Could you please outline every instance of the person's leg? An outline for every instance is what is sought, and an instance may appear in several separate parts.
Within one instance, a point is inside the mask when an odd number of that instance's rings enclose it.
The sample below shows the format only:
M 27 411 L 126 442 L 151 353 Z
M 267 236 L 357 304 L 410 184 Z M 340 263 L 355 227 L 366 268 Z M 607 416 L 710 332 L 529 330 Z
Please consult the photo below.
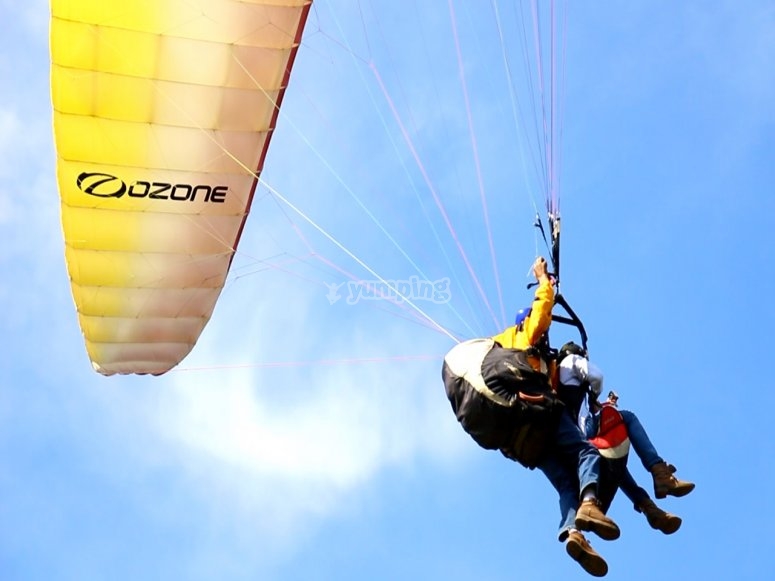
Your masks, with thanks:
M 598 497 L 601 509 L 606 515 L 618 490 L 623 470 L 626 470 L 626 459 L 612 459 L 601 457 L 600 468 L 600 479 L 598 483 Z
M 591 491 L 595 496 L 597 486 L 600 476 L 600 456 L 596 448 L 583 437 L 578 427 L 567 414 L 563 414 L 560 419 L 556 433 L 554 448 L 559 458 L 569 466 L 576 466 L 579 488 L 583 495 L 585 491 Z
M 604 559 L 594 550 L 581 532 L 575 527 L 575 521 L 579 500 L 579 488 L 578 479 L 572 467 L 563 462 L 558 454 L 554 453 L 548 456 L 538 468 L 542 471 L 558 493 L 561 517 L 558 536 L 558 540 L 565 542 L 567 554 L 578 563 L 588 573 L 595 576 L 603 576 L 607 573 L 608 567 Z
M 649 437 L 637 416 L 633 412 L 626 410 L 619 410 L 624 422 L 633 448 L 647 471 L 650 471 L 651 467 L 662 461 Z
M 632 445 L 646 470 L 652 473 L 654 484 L 654 493 L 657 498 L 665 498 L 668 494 L 674 496 L 683 496 L 691 492 L 696 487 L 692 482 L 678 480 L 674 475 L 675 467 L 666 463 L 659 455 L 638 418 L 632 411 L 620 410 Z
M 600 475 L 600 456 L 596 448 L 584 439 L 576 424 L 564 413 L 561 418 L 557 429 L 554 449 L 557 459 L 566 466 L 575 466 L 578 480 L 578 490 L 581 503 L 576 514 L 575 521 L 576 528 L 587 531 L 592 531 L 606 540 L 613 540 L 619 537 L 620 533 L 618 526 L 600 510 L 597 492 Z
M 635 506 L 637 506 L 644 501 L 649 499 L 649 495 L 643 488 L 638 485 L 627 468 L 626 465 L 619 475 L 619 487 L 622 491 L 633 504 Z
M 548 479 L 559 495 L 559 505 L 561 516 L 558 535 L 558 539 L 562 542 L 567 538 L 569 532 L 574 526 L 575 517 L 578 506 L 578 480 L 568 467 L 564 465 L 558 456 L 551 453 L 538 467 Z
M 582 533 L 575 529 L 570 532 L 566 545 L 566 550 L 569 556 L 579 563 L 584 570 L 591 575 L 598 577 L 602 577 L 606 575 L 608 571 L 608 566 L 606 562 L 591 546 Z
M 645 515 L 650 526 L 654 529 L 659 530 L 665 534 L 672 534 L 680 528 L 682 521 L 680 517 L 664 511 L 655 504 L 644 489 L 637 484 L 626 466 L 627 456 L 615 460 L 603 459 L 604 468 L 601 481 L 606 490 L 610 490 L 611 486 L 606 480 L 611 479 L 615 482 L 632 503 L 635 510 Z M 607 514 L 613 495 L 601 493 L 602 507 Z M 614 486 L 613 490 L 614 494 L 616 490 Z
M 643 513 L 646 517 L 649 524 L 654 530 L 659 530 L 665 534 L 671 534 L 677 531 L 680 527 L 682 523 L 682 519 L 677 516 L 660 509 L 647 494 L 645 499 L 641 500 L 638 504 L 634 505 L 635 512 Z

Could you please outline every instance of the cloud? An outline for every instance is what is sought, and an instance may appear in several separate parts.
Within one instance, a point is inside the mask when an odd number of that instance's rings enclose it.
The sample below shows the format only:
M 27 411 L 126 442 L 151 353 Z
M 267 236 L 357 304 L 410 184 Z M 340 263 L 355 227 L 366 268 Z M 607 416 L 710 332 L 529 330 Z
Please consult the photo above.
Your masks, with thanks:
M 416 432 L 437 424 L 439 408 L 448 414 L 436 363 L 415 363 L 385 362 L 366 365 L 348 365 L 283 367 L 276 371 L 258 368 L 181 372 L 173 377 L 173 388 L 166 393 L 163 416 L 163 434 L 190 452 L 242 471 L 252 479 L 268 478 L 308 483 L 333 495 L 361 485 L 386 465 L 410 462 L 417 455 L 448 447 L 449 443 Z M 381 329 L 381 339 L 372 341 L 372 357 L 399 348 L 414 354 L 422 350 L 422 345 L 406 341 L 407 334 L 398 322 L 399 329 Z M 334 334 L 320 325 L 307 325 L 306 331 L 319 341 L 326 337 L 332 351 L 346 353 L 347 333 L 358 333 L 358 324 Z M 195 359 L 216 361 L 225 357 L 212 348 L 231 325 L 225 324 L 215 329 Z M 242 335 L 253 352 L 253 360 L 261 358 L 262 348 L 269 340 L 256 338 L 260 333 L 248 330 L 240 334 L 231 329 L 234 341 Z M 330 351 L 322 349 L 315 353 L 289 346 L 282 359 L 295 361 L 325 358 Z M 255 327 L 241 325 L 242 329 L 276 329 L 271 312 L 278 312 L 274 304 L 269 304 L 255 320 L 264 323 Z M 222 322 L 229 318 L 230 308 L 219 313 Z M 287 288 L 281 292 L 286 297 L 294 295 Z M 445 457 L 454 452 L 446 450 L 439 453 Z M 429 374 L 436 382 L 428 387 Z M 321 291 L 318 301 L 326 301 Z M 277 354 L 267 347 L 266 354 Z
M 330 518 L 361 512 L 386 470 L 409 471 L 420 465 L 454 463 L 471 448 L 449 408 L 439 374 L 440 361 L 264 367 L 265 363 L 370 355 L 439 353 L 436 336 L 416 337 L 415 325 L 395 318 L 375 336 L 371 308 L 343 306 L 340 326 L 327 329 L 325 288 L 313 288 L 270 271 L 275 280 L 271 294 L 257 300 L 255 280 L 245 279 L 228 290 L 195 350 L 179 369 L 160 377 L 101 377 L 87 371 L 82 346 L 68 343 L 68 350 L 84 364 L 70 366 L 60 381 L 78 385 L 61 405 L 68 449 L 79 449 L 91 468 L 94 490 L 118 489 L 148 521 L 181 523 L 196 518 L 198 531 L 217 530 L 236 545 L 231 554 L 262 547 L 261 566 L 273 567 L 302 549 L 310 537 Z M 222 545 L 197 532 L 201 551 L 212 561 Z M 155 483 L 162 477 L 166 483 L 163 503 Z M 320 346 L 311 350 L 307 341 Z

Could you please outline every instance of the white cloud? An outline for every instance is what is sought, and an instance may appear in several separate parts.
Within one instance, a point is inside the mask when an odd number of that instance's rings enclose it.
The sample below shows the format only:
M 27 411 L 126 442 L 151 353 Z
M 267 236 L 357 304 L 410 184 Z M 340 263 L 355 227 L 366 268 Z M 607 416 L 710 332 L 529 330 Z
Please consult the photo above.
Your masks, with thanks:
M 175 376 L 172 389 L 167 392 L 159 417 L 164 434 L 184 449 L 209 461 L 238 469 L 250 480 L 268 477 L 290 483 L 296 481 L 313 485 L 326 497 L 349 491 L 368 480 L 387 465 L 411 462 L 420 454 L 448 458 L 457 452 L 460 441 L 437 432 L 436 426 L 457 427 L 445 399 L 436 361 L 422 364 L 380 363 L 365 366 L 343 365 L 330 367 L 284 368 L 280 384 L 272 384 L 272 375 L 259 373 L 254 370 L 219 370 L 215 372 L 182 372 Z M 429 374 L 436 382 L 428 385 Z
M 178 370 L 161 377 L 68 378 L 91 386 L 73 393 L 72 416 L 77 419 L 88 406 L 95 417 L 89 426 L 74 418 L 71 425 L 76 434 L 100 434 L 100 440 L 85 444 L 99 477 L 97 487 L 122 487 L 129 480 L 139 509 L 156 519 L 180 521 L 193 511 L 207 521 L 203 528 L 221 530 L 249 548 L 260 542 L 268 565 L 298 551 L 325 520 L 359 511 L 386 470 L 411 470 L 418 464 L 454 462 L 471 449 L 446 401 L 440 376 L 440 361 L 328 365 L 268 368 L 261 363 L 323 359 L 338 351 L 357 357 L 365 344 L 371 356 L 400 352 L 411 354 L 439 352 L 434 336 L 425 344 L 409 337 L 417 327 L 399 320 L 381 328 L 377 338 L 369 320 L 355 320 L 332 330 L 316 319 L 326 307 L 325 289 L 311 288 L 294 280 L 284 285 L 280 273 L 271 273 L 276 279 L 275 300 L 257 299 L 253 281 L 243 280 L 227 293 L 193 353 Z M 157 474 L 172 475 L 175 497 L 160 503 L 152 488 Z M 292 340 L 299 328 L 321 345 L 318 351 L 310 352 L 301 332 L 297 341 Z M 79 345 L 78 357 L 86 357 Z

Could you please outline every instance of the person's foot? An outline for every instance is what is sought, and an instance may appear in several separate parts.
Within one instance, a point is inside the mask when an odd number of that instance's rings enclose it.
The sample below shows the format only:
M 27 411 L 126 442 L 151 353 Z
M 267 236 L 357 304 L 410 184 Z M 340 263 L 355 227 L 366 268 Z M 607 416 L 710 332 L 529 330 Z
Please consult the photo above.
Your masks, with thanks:
M 570 557 L 577 561 L 585 571 L 591 575 L 598 577 L 602 577 L 606 575 L 608 571 L 608 567 L 606 562 L 591 546 L 584 536 L 579 531 L 571 531 L 566 542 L 566 550 Z
M 683 521 L 680 517 L 664 511 L 657 506 L 651 499 L 647 499 L 635 507 L 636 511 L 644 513 L 651 527 L 662 532 L 667 535 L 676 532 L 680 527 Z
M 654 488 L 654 492 L 657 499 L 661 499 L 669 495 L 677 497 L 681 497 L 687 495 L 695 488 L 695 484 L 687 481 L 682 481 L 673 476 L 676 469 L 673 465 L 668 464 L 664 462 L 660 462 L 651 467 L 650 472 L 652 473 Z
M 576 514 L 575 521 L 576 528 L 583 531 L 590 531 L 596 534 L 601 538 L 605 540 L 614 540 L 620 537 L 620 530 L 614 521 L 606 516 L 598 506 L 598 501 L 594 499 L 587 499 L 582 502 Z

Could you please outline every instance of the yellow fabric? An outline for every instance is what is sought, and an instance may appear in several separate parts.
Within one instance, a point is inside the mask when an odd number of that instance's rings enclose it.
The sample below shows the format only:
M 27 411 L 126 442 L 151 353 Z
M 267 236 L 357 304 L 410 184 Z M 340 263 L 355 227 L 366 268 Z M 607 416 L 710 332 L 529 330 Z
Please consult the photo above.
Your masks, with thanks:
M 63 236 L 71 287 L 87 349 L 94 368 L 102 373 L 165 373 L 189 353 L 212 314 L 243 227 L 312 0 L 51 0 L 51 89 Z
M 503 347 L 524 350 L 537 345 L 543 335 L 548 331 L 551 324 L 551 315 L 554 302 L 554 287 L 550 280 L 542 283 L 537 287 L 530 315 L 526 317 L 522 324 L 518 327 L 514 325 L 509 327 L 499 334 L 491 337 Z M 546 373 L 552 378 L 552 385 L 556 380 L 556 371 L 553 362 L 548 365 L 537 357 L 529 357 L 528 361 L 536 370 Z
M 551 314 L 554 303 L 554 288 L 550 281 L 539 284 L 536 290 L 531 312 L 520 327 L 514 326 L 509 327 L 499 334 L 492 336 L 494 340 L 506 348 L 525 349 L 536 345 L 540 339 L 549 329 L 551 322 Z

